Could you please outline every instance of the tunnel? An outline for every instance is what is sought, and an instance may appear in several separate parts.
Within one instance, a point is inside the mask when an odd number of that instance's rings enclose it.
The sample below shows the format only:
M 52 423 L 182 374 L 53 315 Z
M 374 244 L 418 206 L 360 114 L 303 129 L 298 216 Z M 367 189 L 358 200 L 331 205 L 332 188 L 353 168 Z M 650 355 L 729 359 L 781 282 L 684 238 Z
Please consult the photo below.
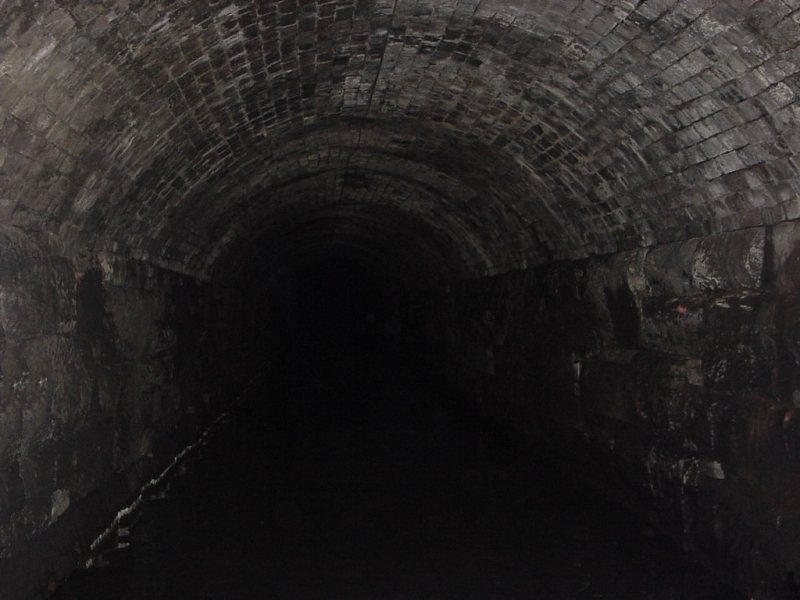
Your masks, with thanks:
M 109 598 L 724 598 L 800 599 L 800 106 L 800 3 L 788 0 L 0 0 L 0 597 L 6 600 Z

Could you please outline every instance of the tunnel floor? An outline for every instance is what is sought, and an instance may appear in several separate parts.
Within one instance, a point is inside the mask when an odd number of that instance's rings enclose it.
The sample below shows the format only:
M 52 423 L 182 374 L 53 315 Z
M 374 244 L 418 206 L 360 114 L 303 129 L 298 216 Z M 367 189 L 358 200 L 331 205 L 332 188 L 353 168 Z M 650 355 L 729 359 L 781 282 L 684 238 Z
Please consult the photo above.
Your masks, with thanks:
M 469 429 L 449 417 L 439 389 L 415 377 L 388 370 L 353 365 L 321 370 L 276 392 L 253 392 L 246 408 L 232 417 L 159 489 L 154 491 L 100 559 L 101 566 L 79 571 L 54 595 L 58 600 L 195 598 L 220 599 L 460 599 L 730 599 L 739 597 L 702 568 L 689 562 L 670 541 L 647 531 L 637 519 L 533 463 L 525 474 L 490 462 L 474 448 Z

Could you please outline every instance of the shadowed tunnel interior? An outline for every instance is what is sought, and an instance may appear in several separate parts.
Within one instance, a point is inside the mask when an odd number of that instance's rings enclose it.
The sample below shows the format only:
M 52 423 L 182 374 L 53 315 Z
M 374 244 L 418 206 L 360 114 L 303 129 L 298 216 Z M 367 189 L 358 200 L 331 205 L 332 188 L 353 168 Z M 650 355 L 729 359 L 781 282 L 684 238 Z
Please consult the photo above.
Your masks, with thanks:
M 0 0 L 0 598 L 91 597 L 480 598 L 746 598 L 778 600 L 800 598 L 800 178 L 800 6 L 791 0 Z

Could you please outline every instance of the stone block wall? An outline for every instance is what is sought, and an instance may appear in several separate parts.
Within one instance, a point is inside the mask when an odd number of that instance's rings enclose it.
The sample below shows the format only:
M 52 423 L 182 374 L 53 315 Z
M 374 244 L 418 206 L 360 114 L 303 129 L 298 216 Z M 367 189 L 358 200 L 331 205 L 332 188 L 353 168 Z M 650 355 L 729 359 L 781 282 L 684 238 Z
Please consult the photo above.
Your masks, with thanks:
M 584 480 L 647 518 L 754 598 L 794 598 L 800 569 L 800 402 L 800 225 L 788 222 L 771 227 L 760 227 L 462 283 L 417 299 L 408 328 L 436 340 L 430 356 L 450 372 L 462 395 L 471 399 L 483 421 L 487 452 L 498 452 L 495 442 L 512 436 L 518 448 L 529 450 L 522 462 L 546 456 L 573 477 Z
M 194 440 L 235 390 L 228 386 L 243 365 L 236 318 L 241 312 L 232 296 L 188 278 L 132 260 L 106 255 L 70 259 L 52 256 L 15 229 L 0 229 L 0 597 L 9 600 L 43 597 L 84 559 L 89 544 L 152 476 L 161 471 L 186 444 Z

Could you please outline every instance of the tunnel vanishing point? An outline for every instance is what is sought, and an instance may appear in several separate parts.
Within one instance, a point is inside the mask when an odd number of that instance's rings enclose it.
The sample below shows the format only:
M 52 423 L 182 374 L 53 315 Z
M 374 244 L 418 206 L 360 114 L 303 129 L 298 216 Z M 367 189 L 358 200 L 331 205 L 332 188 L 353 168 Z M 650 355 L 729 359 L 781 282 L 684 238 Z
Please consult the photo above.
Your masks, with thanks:
M 793 598 L 800 570 L 800 1 L 784 0 L 0 0 L 0 598 L 14 600 L 44 597 L 84 560 L 89 545 L 123 507 L 221 412 L 254 376 L 274 377 L 291 361 L 292 305 L 340 271 L 385 291 L 377 305 L 362 308 L 458 386 L 465 403 L 480 403 L 520 448 L 536 448 L 559 468 L 637 512 L 754 600 Z

